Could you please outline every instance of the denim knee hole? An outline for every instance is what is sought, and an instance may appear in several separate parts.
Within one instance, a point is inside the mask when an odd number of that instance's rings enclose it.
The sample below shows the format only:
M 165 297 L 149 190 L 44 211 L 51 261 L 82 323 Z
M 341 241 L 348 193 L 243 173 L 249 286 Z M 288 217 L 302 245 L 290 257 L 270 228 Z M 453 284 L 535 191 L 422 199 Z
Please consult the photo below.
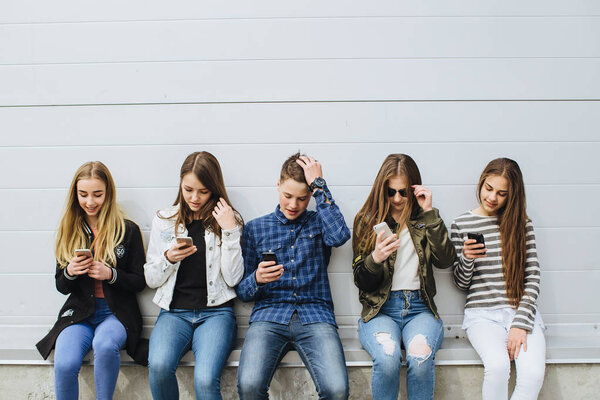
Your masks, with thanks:
M 414 336 L 409 345 L 407 351 L 408 356 L 417 360 L 419 365 L 421 364 L 431 357 L 432 353 L 432 350 L 430 346 L 427 342 L 426 336 L 419 334 Z
M 384 353 L 389 356 L 391 356 L 394 354 L 396 346 L 396 342 L 392 339 L 391 334 L 386 332 L 379 332 L 374 335 L 375 336 L 377 341 L 383 348 Z

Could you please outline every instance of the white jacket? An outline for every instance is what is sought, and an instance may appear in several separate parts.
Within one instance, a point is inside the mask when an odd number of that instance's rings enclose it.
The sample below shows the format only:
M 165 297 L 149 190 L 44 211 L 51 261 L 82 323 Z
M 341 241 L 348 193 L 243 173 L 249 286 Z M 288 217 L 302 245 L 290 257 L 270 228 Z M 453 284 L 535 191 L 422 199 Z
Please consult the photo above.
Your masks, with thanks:
M 223 240 L 221 246 L 219 238 L 215 233 L 205 229 L 207 290 L 208 296 L 206 304 L 210 307 L 218 306 L 236 297 L 235 287 L 243 277 L 244 270 L 241 246 L 240 244 L 241 228 L 238 226 L 231 230 L 222 230 L 222 236 Z M 168 310 L 172 299 L 180 262 L 172 264 L 166 258 L 164 253 L 176 243 L 175 224 L 175 218 L 163 219 L 156 215 L 153 220 L 144 271 L 146 283 L 151 288 L 158 288 L 152 301 L 163 309 Z M 161 217 L 169 217 L 174 215 L 178 212 L 179 206 L 174 206 L 158 211 Z M 187 236 L 187 229 L 178 230 L 177 236 Z

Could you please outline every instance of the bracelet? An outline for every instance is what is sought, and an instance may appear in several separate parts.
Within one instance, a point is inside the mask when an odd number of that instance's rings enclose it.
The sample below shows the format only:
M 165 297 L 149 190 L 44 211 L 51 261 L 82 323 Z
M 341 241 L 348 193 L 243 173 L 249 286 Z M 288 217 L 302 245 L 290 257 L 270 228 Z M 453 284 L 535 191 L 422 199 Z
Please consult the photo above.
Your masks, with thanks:
M 117 270 L 115 268 L 111 267 L 110 267 L 112 274 L 112 276 L 108 283 L 110 284 L 114 284 L 116 282 L 117 276 Z

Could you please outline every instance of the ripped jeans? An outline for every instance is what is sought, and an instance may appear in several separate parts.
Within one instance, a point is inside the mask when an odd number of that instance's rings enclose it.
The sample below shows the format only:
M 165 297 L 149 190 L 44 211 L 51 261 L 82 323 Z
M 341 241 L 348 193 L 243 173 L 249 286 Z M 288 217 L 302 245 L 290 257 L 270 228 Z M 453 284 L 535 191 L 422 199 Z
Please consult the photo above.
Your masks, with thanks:
M 426 399 L 433 399 L 435 380 L 434 356 L 441 345 L 443 338 L 443 324 L 441 319 L 436 319 L 423 299 L 419 290 L 413 291 L 392 291 L 377 316 L 365 323 L 360 318 L 358 328 L 359 338 L 362 345 L 373 358 L 372 383 L 371 383 L 373 399 L 377 400 L 386 399 L 397 399 L 399 391 L 399 376 L 402 359 L 400 344 L 401 339 L 407 354 L 407 392 L 409 400 Z

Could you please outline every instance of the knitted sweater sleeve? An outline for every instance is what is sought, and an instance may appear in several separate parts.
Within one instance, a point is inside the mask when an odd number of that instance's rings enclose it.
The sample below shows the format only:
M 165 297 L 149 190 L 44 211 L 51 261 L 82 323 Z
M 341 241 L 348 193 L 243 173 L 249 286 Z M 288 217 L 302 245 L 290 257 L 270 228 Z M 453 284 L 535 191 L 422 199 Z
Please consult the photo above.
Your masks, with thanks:
M 456 221 L 453 221 L 450 232 L 450 238 L 456 250 L 456 258 L 453 265 L 453 279 L 456 286 L 460 289 L 466 291 L 469 289 L 473 277 L 474 269 L 474 259 L 465 259 L 462 253 L 463 249 L 464 239 L 459 226 Z

